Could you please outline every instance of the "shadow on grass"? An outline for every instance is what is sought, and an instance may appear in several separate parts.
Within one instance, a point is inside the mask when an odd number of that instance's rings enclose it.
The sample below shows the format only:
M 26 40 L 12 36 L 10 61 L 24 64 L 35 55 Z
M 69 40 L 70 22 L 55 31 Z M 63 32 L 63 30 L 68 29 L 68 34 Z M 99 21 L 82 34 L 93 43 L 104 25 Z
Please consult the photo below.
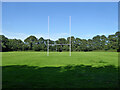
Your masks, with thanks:
M 43 68 L 33 66 L 19 65 L 13 65 L 11 66 L 3 66 L 3 84 L 3 88 L 117 88 L 118 86 L 118 69 L 113 66 L 109 65 L 111 66 L 98 67 L 98 68 L 96 67 L 80 65 L 75 66 L 75 65 L 72 66 L 70 65 L 62 67 L 41 67 Z

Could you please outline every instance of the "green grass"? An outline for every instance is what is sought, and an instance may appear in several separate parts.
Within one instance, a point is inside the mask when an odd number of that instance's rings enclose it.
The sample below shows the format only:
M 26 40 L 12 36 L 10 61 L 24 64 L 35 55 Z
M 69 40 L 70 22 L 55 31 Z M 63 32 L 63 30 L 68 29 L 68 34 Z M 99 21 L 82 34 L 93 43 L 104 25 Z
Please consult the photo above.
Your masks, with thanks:
M 109 65 L 113 65 L 118 66 L 118 53 L 114 52 L 73 52 L 71 57 L 70 57 L 68 52 L 64 52 L 60 53 L 61 52 L 55 53 L 57 52 L 51 52 L 49 56 L 48 57 L 46 52 L 3 52 L 2 55 L 2 64 L 3 66 L 12 65 L 20 65 L 37 66 L 41 67 L 48 66 L 53 66 L 55 67 L 62 66 L 70 64 L 74 64 L 81 65 L 79 64 L 89 65 L 98 66 Z M 100 61 L 102 61 L 105 63 L 100 63 Z
M 118 53 L 116 52 L 72 52 L 72 57 L 71 55 L 70 57 L 68 52 L 50 52 L 50 57 L 49 55 L 48 57 L 46 52 L 3 52 L 2 55 L 3 78 L 3 88 L 51 88 L 103 88 L 114 88 L 118 87 Z

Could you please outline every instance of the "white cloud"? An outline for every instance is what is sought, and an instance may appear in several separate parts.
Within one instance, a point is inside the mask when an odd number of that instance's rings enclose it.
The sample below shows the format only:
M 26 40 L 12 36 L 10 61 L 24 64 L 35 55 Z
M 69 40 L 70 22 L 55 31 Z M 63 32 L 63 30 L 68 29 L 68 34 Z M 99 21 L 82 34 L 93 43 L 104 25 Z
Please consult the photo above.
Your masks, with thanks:
M 18 39 L 22 39 L 20 40 L 24 41 L 24 39 L 31 35 L 35 36 L 39 39 L 40 37 L 44 37 L 42 38 L 46 39 L 50 38 L 52 40 L 57 40 L 59 38 L 66 38 L 70 36 L 69 33 L 53 33 L 49 34 L 49 35 L 48 37 L 48 33 L 40 33 L 32 34 L 18 33 L 5 31 L 4 32 L 0 32 L 0 34 L 3 34 L 4 35 L 10 39 L 16 39 L 14 38 Z M 94 36 L 99 35 L 105 35 L 106 36 L 111 35 L 116 33 L 114 32 L 115 33 L 111 32 L 109 33 L 105 32 L 107 33 L 99 33 L 95 34 L 91 33 L 90 34 L 86 34 L 76 35 L 78 36 L 74 35 L 73 36 L 83 39 L 92 39 Z
M 18 39 L 22 39 L 20 40 L 24 41 L 24 39 L 31 35 L 36 36 L 39 40 L 40 37 L 44 37 L 42 38 L 46 39 L 50 38 L 52 40 L 57 40 L 58 38 L 62 38 L 62 37 L 66 38 L 69 37 L 69 34 L 65 33 L 55 33 L 49 34 L 49 35 L 48 37 L 48 33 L 40 33 L 32 34 L 18 33 L 12 32 L 4 31 L 4 33 L 1 33 L 10 39 L 16 39 L 14 38 Z
M 22 33 L 17 33 L 5 31 L 3 34 L 4 35 L 8 38 L 11 39 L 16 39 L 14 38 L 23 40 L 29 35 Z
M 0 32 L 0 35 L 3 35 L 3 32 Z
M 101 35 L 99 36 L 104 35 L 107 37 L 109 35 L 115 34 L 115 32 L 107 32 L 109 33 L 105 32 L 107 33 L 103 33 L 91 34 L 93 33 L 89 34 L 84 34 L 79 36 L 78 38 L 85 39 L 92 39 L 94 36 Z

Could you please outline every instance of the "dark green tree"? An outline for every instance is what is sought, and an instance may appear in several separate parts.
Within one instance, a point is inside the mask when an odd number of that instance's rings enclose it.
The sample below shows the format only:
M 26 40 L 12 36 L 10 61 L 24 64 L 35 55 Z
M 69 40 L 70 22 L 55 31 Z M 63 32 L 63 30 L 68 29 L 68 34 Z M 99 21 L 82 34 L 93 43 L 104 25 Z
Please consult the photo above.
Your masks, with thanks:
M 18 40 L 16 39 L 9 39 L 8 46 L 9 50 L 12 51 L 21 51 L 25 48 L 22 47 L 24 47 L 24 43 L 19 39 Z
M 3 35 L 0 35 L 0 47 L 3 47 L 1 48 L 2 50 L 3 51 L 8 51 L 9 50 L 8 45 L 9 41 L 8 38 Z M 0 49 L 0 51 L 1 51 L 1 50 Z
M 98 35 L 96 36 L 94 36 L 92 40 L 93 40 L 93 49 L 96 50 L 101 50 L 102 48 L 101 47 L 101 43 L 100 36 Z
M 104 35 L 103 35 L 100 37 L 101 41 L 101 48 L 104 49 L 105 49 L 106 46 L 108 41 L 107 37 Z
M 108 43 L 110 44 L 108 44 L 111 49 L 116 49 L 118 45 L 117 38 L 115 35 L 109 35 L 108 38 L 109 42 Z
M 31 51 L 33 46 L 33 45 L 37 44 L 37 38 L 34 36 L 30 36 L 28 37 L 24 40 L 25 44 L 27 44 L 29 47 Z

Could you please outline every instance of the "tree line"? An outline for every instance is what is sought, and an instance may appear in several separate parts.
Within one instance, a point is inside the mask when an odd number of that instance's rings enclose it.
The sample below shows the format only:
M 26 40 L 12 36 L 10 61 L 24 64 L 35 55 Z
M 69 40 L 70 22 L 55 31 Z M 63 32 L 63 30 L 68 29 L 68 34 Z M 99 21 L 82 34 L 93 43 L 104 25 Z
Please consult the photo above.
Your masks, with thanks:
M 102 36 L 98 35 L 95 36 L 91 39 L 86 40 L 88 39 L 74 38 L 76 37 L 72 36 L 67 38 L 68 39 L 62 38 L 57 39 L 59 40 L 54 41 L 49 39 L 49 44 L 53 44 L 53 45 L 49 45 L 49 50 L 52 51 L 69 51 L 69 45 L 61 45 L 64 44 L 69 44 L 70 42 L 70 37 L 71 39 L 71 51 L 86 51 L 103 50 L 115 50 L 120 51 L 120 45 L 119 41 L 120 36 L 120 32 L 116 32 L 115 34 L 110 35 L 107 37 L 104 35 L 100 35 Z M 19 39 L 9 39 L 3 35 L 0 35 L 0 47 L 2 47 L 2 50 L 3 52 L 8 51 L 25 51 L 29 50 L 40 51 L 47 51 L 48 43 L 48 39 L 43 39 L 45 38 L 41 37 L 39 39 L 34 36 L 32 36 L 32 35 L 28 37 L 23 41 Z M 60 45 L 54 45 L 55 44 L 62 44 Z

